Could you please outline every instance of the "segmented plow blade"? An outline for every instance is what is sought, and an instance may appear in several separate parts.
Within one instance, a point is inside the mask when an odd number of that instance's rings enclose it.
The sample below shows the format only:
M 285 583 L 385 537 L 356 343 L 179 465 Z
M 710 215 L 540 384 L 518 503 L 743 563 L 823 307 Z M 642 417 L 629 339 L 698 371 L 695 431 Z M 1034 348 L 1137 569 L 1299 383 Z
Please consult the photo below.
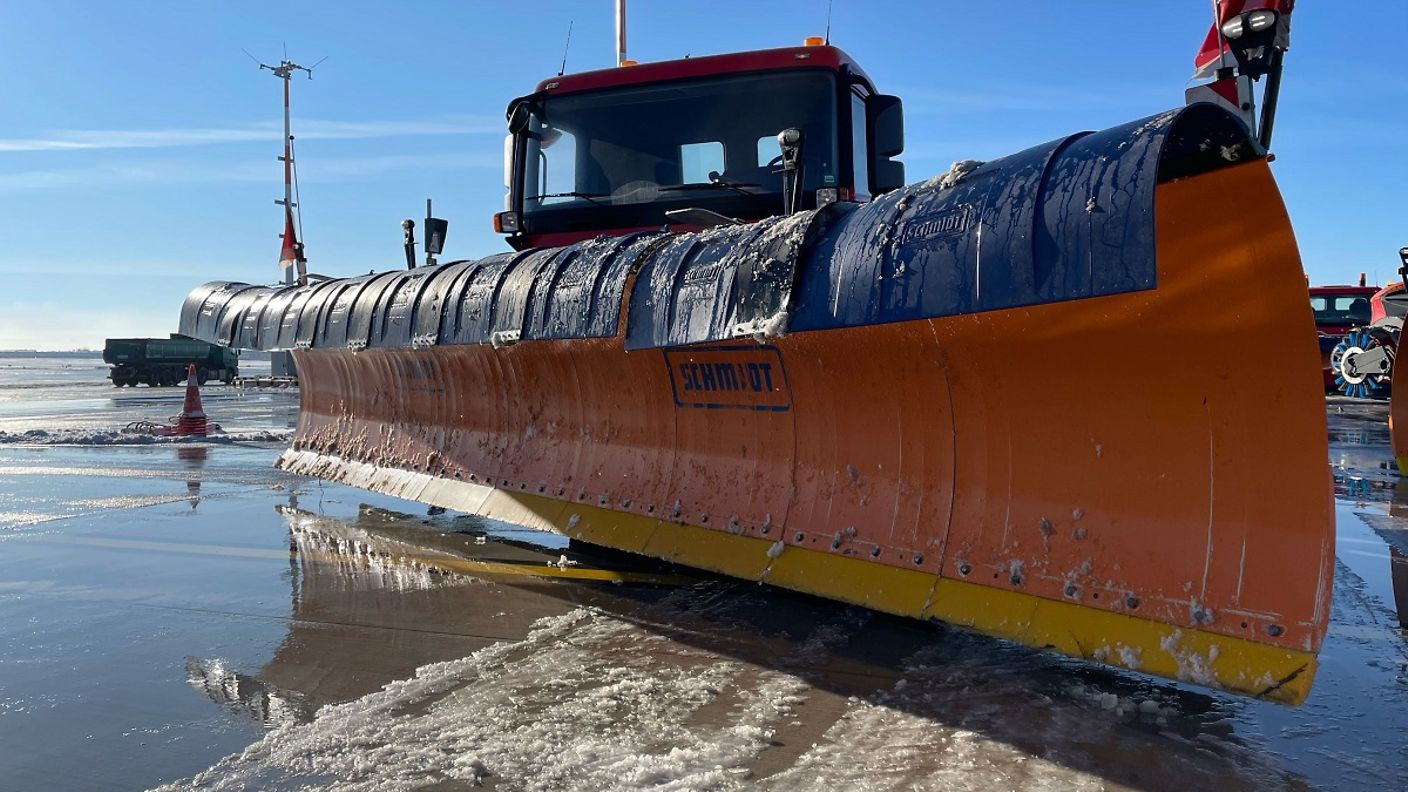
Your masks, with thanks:
M 213 283 L 190 295 L 182 332 L 247 347 L 294 347 L 303 392 L 297 438 L 280 463 L 288 469 L 916 618 L 930 618 L 1091 660 L 1289 703 L 1305 698 L 1327 621 L 1332 559 L 1332 510 L 1318 352 L 1294 238 L 1270 173 L 1230 117 L 1201 106 L 1092 135 L 1075 136 L 986 165 L 960 179 L 917 184 L 858 208 L 844 206 L 702 235 L 628 237 L 283 291 Z M 1233 335 L 1256 355 L 1211 356 Z

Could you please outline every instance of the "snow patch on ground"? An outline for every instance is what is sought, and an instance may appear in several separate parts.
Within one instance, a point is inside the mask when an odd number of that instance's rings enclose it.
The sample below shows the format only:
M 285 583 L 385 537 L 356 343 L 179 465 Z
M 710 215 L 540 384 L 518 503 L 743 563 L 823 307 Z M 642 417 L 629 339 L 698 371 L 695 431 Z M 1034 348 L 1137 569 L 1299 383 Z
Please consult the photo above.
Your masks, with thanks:
M 956 661 L 943 641 L 920 649 L 902 662 L 901 676 L 867 694 L 827 698 L 809 680 L 865 632 L 870 613 L 848 608 L 763 665 L 740 660 L 707 648 L 709 630 L 685 617 L 667 631 L 587 608 L 536 621 L 524 641 L 499 643 L 462 659 L 432 664 L 361 699 L 321 708 L 308 723 L 282 722 L 262 740 L 193 777 L 163 789 L 337 788 L 343 790 L 409 790 L 436 784 L 484 784 L 507 790 L 856 790 L 1096 790 L 1110 787 L 1109 755 L 1120 757 L 1113 778 L 1135 778 L 1153 761 L 1157 777 L 1237 778 L 1241 769 L 1224 763 L 1221 752 L 1197 751 L 1182 759 L 1148 755 L 1152 735 L 1120 725 L 1132 719 L 1158 719 L 1177 712 L 1155 701 L 1082 686 L 1065 702 L 1029 687 L 1030 670 Z M 790 731 L 820 716 L 834 719 L 820 732 Z M 703 640 L 679 641 L 668 634 L 674 629 Z M 1097 746 L 1098 761 L 1082 746 Z
M 28 526 L 59 519 L 69 516 L 65 514 L 51 514 L 36 512 L 0 511 L 0 530 L 9 530 Z
M 1119 718 L 1148 721 L 1163 725 L 1180 714 L 1176 706 L 1166 706 L 1157 699 L 1122 695 L 1096 687 L 1078 683 L 1070 686 L 1066 691 L 1071 699 L 1113 714 Z
M 409 790 L 440 781 L 478 782 L 489 776 L 502 789 L 644 789 L 681 790 L 741 788 L 742 767 L 768 745 L 775 724 L 789 713 L 804 682 L 787 673 L 750 667 L 672 641 L 596 611 L 581 609 L 537 621 L 525 641 L 496 644 L 463 659 L 421 667 L 413 678 L 390 683 L 381 691 L 348 703 L 321 708 L 309 724 L 283 724 L 244 751 L 187 780 L 164 788 L 237 789 L 331 785 L 344 790 Z M 718 719 L 695 718 L 706 707 L 728 690 L 731 711 Z M 656 658 L 667 647 L 673 662 L 661 664 Z
M 104 510 L 138 508 L 182 501 L 186 500 L 188 496 L 160 495 L 152 496 L 117 496 L 113 497 L 71 500 L 67 502 L 73 506 L 85 509 Z
M 217 433 L 202 437 L 166 437 L 144 434 L 123 432 L 119 429 L 100 429 L 83 428 L 77 429 L 42 430 L 38 429 L 12 433 L 0 431 L 0 445 L 51 445 L 96 446 L 210 443 L 219 444 L 269 442 L 288 442 L 292 436 L 292 430 L 237 430 Z
M 1041 757 L 988 733 L 995 714 L 1016 707 L 1015 717 L 1027 722 L 1033 739 L 1044 742 L 1041 734 L 1055 727 L 1075 730 L 1078 726 L 1053 720 L 1061 715 L 1047 698 L 1017 702 L 994 700 L 984 704 L 987 688 L 979 670 L 955 666 L 941 657 L 943 649 L 922 649 L 904 662 L 904 676 L 888 688 L 864 698 L 853 697 L 835 723 L 790 768 L 757 782 L 752 788 L 797 792 L 808 790 L 863 790 L 870 791 L 1023 789 L 1028 790 L 1101 790 L 1108 784 L 1099 776 L 1063 765 L 1055 750 Z
M 536 621 L 525 639 L 496 644 L 462 659 L 432 664 L 363 698 L 322 708 L 302 723 L 282 722 L 262 739 L 203 772 L 164 789 L 334 788 L 344 790 L 400 790 L 482 784 L 505 790 L 881 790 L 1076 790 L 1139 787 L 1150 779 L 1178 779 L 1190 788 L 1261 788 L 1283 779 L 1254 746 L 1189 731 L 1189 717 L 1162 703 L 1172 697 L 1114 679 L 1111 685 L 1060 687 L 1049 658 L 1021 650 L 995 663 L 988 643 L 941 634 L 900 660 L 867 663 L 872 613 L 854 607 L 786 627 L 791 634 L 750 633 L 744 652 L 731 613 L 763 602 L 722 595 L 714 584 L 697 584 L 667 596 L 680 610 L 645 619 L 584 608 Z M 817 681 L 828 677 L 847 681 L 839 689 Z

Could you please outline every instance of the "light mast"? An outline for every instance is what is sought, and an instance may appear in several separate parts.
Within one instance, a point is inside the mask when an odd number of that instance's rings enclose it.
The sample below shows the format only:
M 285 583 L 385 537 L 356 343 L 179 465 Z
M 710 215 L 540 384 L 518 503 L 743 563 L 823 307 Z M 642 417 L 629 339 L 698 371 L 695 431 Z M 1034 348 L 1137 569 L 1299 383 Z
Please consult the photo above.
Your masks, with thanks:
M 285 225 L 279 263 L 284 269 L 284 283 L 292 285 L 295 281 L 295 267 L 297 272 L 296 281 L 299 285 L 307 285 L 306 260 L 302 244 L 298 239 L 297 231 L 301 226 L 301 213 L 295 224 L 295 213 L 298 209 L 294 194 L 295 167 L 291 129 L 290 98 L 291 76 L 296 71 L 304 71 L 311 80 L 312 69 L 297 64 L 285 58 L 276 66 L 259 63 L 260 68 L 269 70 L 283 82 L 283 154 L 279 159 L 284 163 L 284 198 L 274 202 L 285 208 Z
M 321 60 L 312 67 L 301 66 L 285 57 L 278 65 L 268 65 L 251 56 L 262 69 L 266 69 L 283 82 L 283 154 L 279 158 L 284 164 L 284 196 L 274 202 L 284 208 L 284 230 L 282 234 L 279 264 L 284 270 L 284 285 L 306 285 L 308 281 L 304 248 L 298 237 L 301 229 L 301 215 L 296 198 L 296 169 L 291 128 L 290 98 L 292 74 L 301 70 L 311 79 L 312 71 Z M 291 355 L 287 352 L 272 352 L 271 357 L 271 373 L 275 376 L 295 376 Z

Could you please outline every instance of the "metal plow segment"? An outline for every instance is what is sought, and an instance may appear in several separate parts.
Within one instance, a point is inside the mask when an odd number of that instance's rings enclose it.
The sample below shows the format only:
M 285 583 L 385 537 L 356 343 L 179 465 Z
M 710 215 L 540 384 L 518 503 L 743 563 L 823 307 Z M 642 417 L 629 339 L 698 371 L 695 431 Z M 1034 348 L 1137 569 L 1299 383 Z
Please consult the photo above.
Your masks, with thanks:
M 269 339 L 292 339 L 303 391 L 298 434 L 280 464 L 289 469 L 907 616 L 936 619 L 1062 653 L 1292 704 L 1307 695 L 1328 616 L 1332 553 L 1332 516 L 1319 362 L 1295 241 L 1268 167 L 1228 115 L 1201 105 L 1092 135 L 1075 136 L 875 200 L 700 234 L 622 238 L 336 282 L 296 294 L 212 283 L 187 299 L 183 333 L 269 349 Z M 1211 355 L 1229 335 L 1252 340 L 1253 356 Z

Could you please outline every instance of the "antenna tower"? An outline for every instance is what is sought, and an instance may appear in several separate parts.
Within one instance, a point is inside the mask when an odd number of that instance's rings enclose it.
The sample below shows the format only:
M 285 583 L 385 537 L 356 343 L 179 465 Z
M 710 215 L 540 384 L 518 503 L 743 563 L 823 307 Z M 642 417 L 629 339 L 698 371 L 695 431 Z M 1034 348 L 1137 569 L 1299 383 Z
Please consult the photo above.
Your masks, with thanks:
M 303 244 L 298 240 L 302 236 L 301 215 L 297 193 L 297 174 L 290 120 L 290 87 L 292 75 L 301 70 L 311 79 L 313 71 L 326 57 L 307 68 L 288 59 L 285 47 L 285 55 L 278 65 L 265 64 L 246 50 L 243 51 L 263 70 L 268 70 L 283 82 L 283 155 L 279 158 L 284 164 L 284 198 L 275 202 L 284 208 L 284 228 L 279 262 L 284 269 L 284 283 L 289 286 L 296 282 L 301 286 L 307 285 L 307 267 Z M 290 351 L 279 351 L 271 353 L 271 374 L 277 377 L 296 377 L 296 371 Z
M 326 57 L 309 67 L 299 65 L 286 57 L 275 66 L 261 62 L 246 50 L 246 54 L 257 63 L 261 70 L 268 70 L 283 82 L 283 154 L 278 159 L 284 163 L 284 198 L 274 201 L 285 208 L 285 226 L 280 263 L 285 267 L 285 284 L 295 283 L 295 267 L 297 283 L 304 286 L 307 282 L 307 269 L 303 245 L 298 238 L 302 236 L 301 213 L 297 196 L 297 174 L 290 118 L 290 90 L 292 75 L 301 70 L 310 80 L 314 70 Z

